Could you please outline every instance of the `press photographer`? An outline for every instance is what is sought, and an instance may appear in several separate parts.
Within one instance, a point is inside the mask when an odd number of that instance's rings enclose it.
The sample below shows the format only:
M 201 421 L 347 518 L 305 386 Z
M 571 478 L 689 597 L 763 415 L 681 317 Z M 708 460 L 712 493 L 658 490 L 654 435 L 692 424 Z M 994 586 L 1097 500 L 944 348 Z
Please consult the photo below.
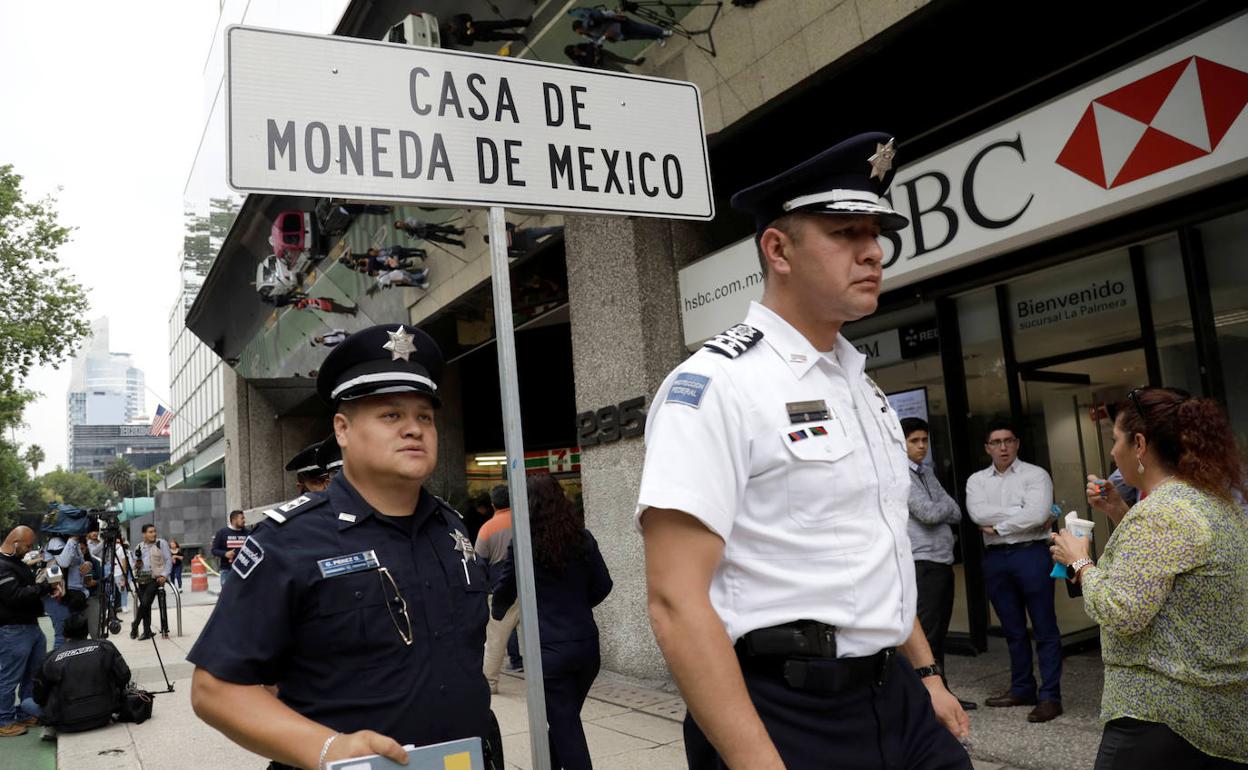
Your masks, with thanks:
M 11 531 L 0 546 L 0 737 L 18 736 L 27 733 L 27 727 L 35 723 L 35 715 L 28 712 L 24 714 L 15 708 L 16 695 L 24 699 L 32 696 L 34 675 L 43 659 L 46 641 L 37 621 L 43 613 L 43 597 L 60 598 L 64 592 L 63 581 L 36 583 L 34 574 L 23 558 L 34 549 L 35 533 L 30 527 L 18 526 Z

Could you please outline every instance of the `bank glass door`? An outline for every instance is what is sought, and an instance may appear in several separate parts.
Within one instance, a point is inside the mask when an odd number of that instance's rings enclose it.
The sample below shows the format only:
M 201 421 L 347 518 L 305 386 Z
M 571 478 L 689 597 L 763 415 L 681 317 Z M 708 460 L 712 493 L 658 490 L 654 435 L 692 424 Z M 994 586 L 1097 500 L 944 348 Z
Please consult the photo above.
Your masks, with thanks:
M 1055 504 L 1060 507 L 1062 517 L 1071 511 L 1095 522 L 1094 541 L 1095 552 L 1099 554 L 1113 529 L 1105 516 L 1088 505 L 1085 494 L 1086 476 L 1092 473 L 1103 479 L 1115 469 L 1110 452 L 1113 443 L 1111 414 L 1115 405 L 1125 398 L 1130 390 L 1147 382 L 1147 370 L 1144 353 L 1141 348 L 1038 368 L 1020 367 L 1025 420 L 1035 456 L 1046 459 L 1053 482 Z M 1082 598 L 1070 596 L 1065 584 L 1058 583 L 1055 600 L 1058 622 L 1064 636 L 1084 632 L 1096 626 L 1084 611 Z

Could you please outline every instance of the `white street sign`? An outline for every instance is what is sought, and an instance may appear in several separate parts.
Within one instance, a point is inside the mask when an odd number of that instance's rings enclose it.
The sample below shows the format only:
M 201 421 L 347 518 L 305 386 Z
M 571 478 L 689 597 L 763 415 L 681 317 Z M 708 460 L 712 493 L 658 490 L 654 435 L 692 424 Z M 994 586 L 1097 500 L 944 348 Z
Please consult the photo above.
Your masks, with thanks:
M 690 83 L 424 47 L 233 26 L 227 32 L 228 177 L 230 186 L 239 191 L 423 202 L 447 206 L 488 206 L 710 220 L 714 214 L 700 92 Z

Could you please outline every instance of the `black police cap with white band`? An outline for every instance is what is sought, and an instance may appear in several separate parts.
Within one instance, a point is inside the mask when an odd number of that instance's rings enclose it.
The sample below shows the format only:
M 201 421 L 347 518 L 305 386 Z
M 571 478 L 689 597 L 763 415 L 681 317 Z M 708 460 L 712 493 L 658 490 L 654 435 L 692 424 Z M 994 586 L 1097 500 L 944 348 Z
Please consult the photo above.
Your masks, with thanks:
M 413 392 L 427 395 L 439 406 L 437 391 L 443 368 L 443 355 L 433 338 L 418 328 L 402 324 L 383 324 L 356 331 L 331 350 L 319 370 L 317 389 L 321 398 L 331 405 L 363 397 L 388 393 Z
M 908 223 L 908 219 L 895 211 L 884 196 L 893 178 L 894 140 L 889 134 L 871 132 L 853 137 L 771 178 L 736 193 L 731 200 L 731 206 L 754 216 L 759 235 L 777 219 L 795 211 L 853 215 L 876 215 L 882 231 L 902 230 Z
M 335 434 L 330 434 L 328 437 L 317 445 L 317 462 L 329 472 L 340 470 L 343 464 L 341 449 L 337 442 Z
M 325 475 L 326 471 L 324 467 L 317 458 L 320 442 L 301 449 L 286 465 L 284 470 L 301 475 L 309 475 L 318 476 Z

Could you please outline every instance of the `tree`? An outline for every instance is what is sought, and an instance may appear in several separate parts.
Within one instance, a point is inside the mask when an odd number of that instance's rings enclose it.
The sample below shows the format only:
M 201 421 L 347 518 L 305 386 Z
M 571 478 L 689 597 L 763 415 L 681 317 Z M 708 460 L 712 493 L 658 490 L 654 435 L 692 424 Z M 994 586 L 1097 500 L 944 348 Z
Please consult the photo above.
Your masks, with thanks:
M 59 468 L 35 480 L 40 496 L 38 503 L 38 510 L 45 508 L 48 502 L 59 502 L 86 509 L 103 507 L 108 503 L 111 493 L 107 486 L 84 473 L 72 473 Z
M 119 457 L 104 470 L 104 483 L 110 489 L 116 492 L 122 497 L 130 496 L 132 483 L 135 475 L 135 467 L 124 457 Z
M 31 444 L 27 449 L 23 457 L 25 461 L 30 467 L 32 473 L 37 473 L 37 467 L 45 461 L 46 455 L 43 449 L 38 445 Z
M 15 173 L 11 165 L 0 165 L 0 392 L 16 393 L 32 367 L 60 361 L 79 346 L 89 333 L 89 325 L 85 318 L 88 308 L 86 293 L 80 284 L 59 265 L 57 250 L 69 241 L 70 229 L 59 224 L 52 197 L 35 202 L 25 201 L 21 188 L 21 176 Z

